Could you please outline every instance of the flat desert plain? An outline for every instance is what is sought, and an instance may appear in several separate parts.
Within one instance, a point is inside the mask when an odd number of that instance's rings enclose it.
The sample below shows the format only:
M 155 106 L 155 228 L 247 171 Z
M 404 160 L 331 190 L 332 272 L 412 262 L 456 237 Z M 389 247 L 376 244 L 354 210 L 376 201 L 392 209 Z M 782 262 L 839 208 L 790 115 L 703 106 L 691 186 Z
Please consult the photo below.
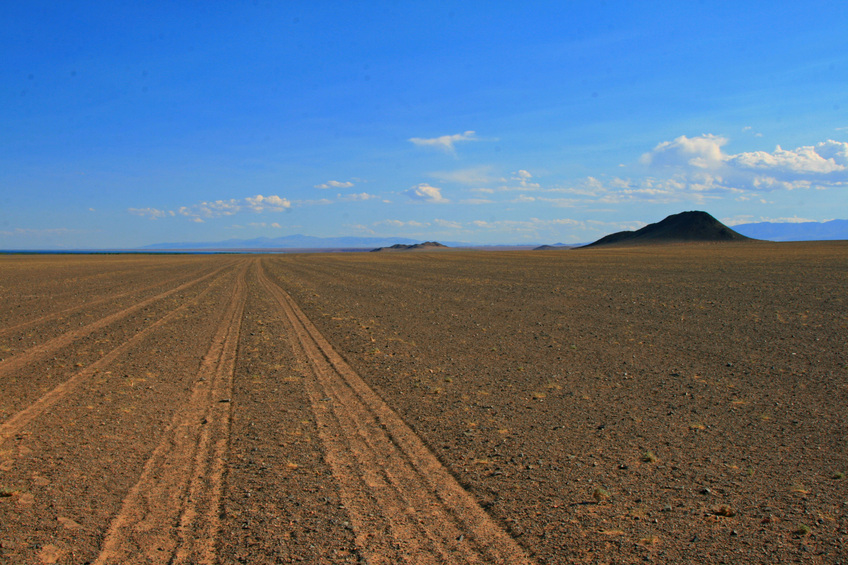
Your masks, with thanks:
M 841 563 L 848 557 L 848 242 L 700 245 L 535 252 L 434 252 L 271 255 L 8 255 L 0 261 L 0 563 Z

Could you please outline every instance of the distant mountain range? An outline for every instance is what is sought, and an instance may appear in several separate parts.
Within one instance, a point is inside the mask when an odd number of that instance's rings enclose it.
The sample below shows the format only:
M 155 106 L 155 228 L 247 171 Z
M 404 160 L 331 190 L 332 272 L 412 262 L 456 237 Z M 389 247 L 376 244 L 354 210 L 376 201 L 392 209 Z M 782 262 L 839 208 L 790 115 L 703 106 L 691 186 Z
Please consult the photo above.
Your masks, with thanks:
M 848 240 L 848 220 L 836 219 L 825 222 L 777 223 L 767 222 L 740 224 L 732 227 L 739 233 L 751 238 L 775 241 L 841 240 Z
M 258 249 L 369 249 L 392 246 L 398 244 L 412 245 L 421 243 L 421 240 L 398 237 L 317 237 L 298 234 L 273 238 L 263 237 L 251 239 L 232 239 L 215 242 L 177 242 L 152 244 L 141 248 L 151 250 L 195 250 Z M 848 220 L 834 220 L 826 222 L 782 223 L 761 222 L 736 225 L 732 230 L 704 212 L 699 212 L 706 215 L 725 229 L 749 238 L 779 241 L 832 240 L 843 239 L 848 240 Z M 463 242 L 443 242 L 449 247 L 476 247 L 471 244 Z M 627 237 L 638 232 L 620 232 L 606 237 Z M 569 247 L 560 243 L 553 247 Z
M 373 252 L 396 251 L 428 250 L 445 249 L 448 247 L 436 241 L 427 241 L 427 242 L 416 244 L 397 244 L 387 247 L 376 248 L 371 250 Z
M 251 239 L 233 239 L 215 242 L 183 242 L 161 243 L 149 245 L 142 248 L 154 250 L 245 249 L 371 249 L 378 247 L 386 247 L 398 244 L 406 244 L 413 245 L 421 242 L 418 240 L 394 237 L 333 237 L 329 238 L 301 235 L 291 235 L 274 238 L 263 237 Z M 459 246 L 468 245 L 460 242 L 450 242 L 449 246 Z

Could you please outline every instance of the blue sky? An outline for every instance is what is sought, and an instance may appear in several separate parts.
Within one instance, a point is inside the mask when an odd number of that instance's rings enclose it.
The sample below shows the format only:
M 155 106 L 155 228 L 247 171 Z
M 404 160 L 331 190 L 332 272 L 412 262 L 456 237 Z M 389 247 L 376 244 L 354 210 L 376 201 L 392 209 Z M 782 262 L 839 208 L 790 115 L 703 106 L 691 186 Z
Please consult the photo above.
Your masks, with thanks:
M 848 217 L 848 4 L 840 2 L 319 2 L 40 2 L 2 3 L 0 19 L 0 248 L 114 248 L 173 241 L 205 241 L 300 234 L 319 236 L 392 236 L 477 243 L 581 242 L 646 224 L 683 210 L 704 209 L 725 222 L 825 220 Z

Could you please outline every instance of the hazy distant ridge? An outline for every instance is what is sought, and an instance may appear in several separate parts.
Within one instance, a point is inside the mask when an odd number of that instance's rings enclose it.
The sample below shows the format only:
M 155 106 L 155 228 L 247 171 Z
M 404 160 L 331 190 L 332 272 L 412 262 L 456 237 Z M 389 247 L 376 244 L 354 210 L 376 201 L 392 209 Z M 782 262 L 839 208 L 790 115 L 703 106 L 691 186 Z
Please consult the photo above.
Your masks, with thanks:
M 390 246 L 396 244 L 418 244 L 421 240 L 393 237 L 334 237 L 326 238 L 299 234 L 272 238 L 263 237 L 251 239 L 233 239 L 216 242 L 181 242 L 159 243 L 146 246 L 141 249 L 277 249 L 310 249 L 370 248 Z M 453 241 L 450 245 L 463 245 Z
M 263 237 L 251 239 L 232 239 L 215 242 L 178 242 L 153 244 L 140 248 L 153 250 L 176 249 L 339 249 L 356 248 L 369 249 L 381 247 L 389 247 L 396 244 L 416 244 L 422 241 L 408 238 L 392 237 L 337 237 L 325 238 L 298 234 L 273 238 Z M 776 241 L 833 240 L 843 239 L 848 240 L 848 220 L 838 219 L 826 222 L 780 223 L 765 222 L 734 225 L 733 230 L 746 237 Z M 450 247 L 464 247 L 470 244 L 461 242 L 444 242 Z
M 748 237 L 774 241 L 798 241 L 821 240 L 835 240 L 848 239 L 848 220 L 837 219 L 825 222 L 779 223 L 765 222 L 734 225 L 734 230 Z

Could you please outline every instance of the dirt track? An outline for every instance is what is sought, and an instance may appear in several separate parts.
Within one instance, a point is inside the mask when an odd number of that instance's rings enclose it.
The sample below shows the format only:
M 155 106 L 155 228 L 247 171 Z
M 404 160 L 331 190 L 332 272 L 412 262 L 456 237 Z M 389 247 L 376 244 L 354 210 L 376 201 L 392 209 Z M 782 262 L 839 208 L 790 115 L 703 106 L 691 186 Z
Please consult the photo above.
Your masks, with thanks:
M 663 562 L 839 562 L 848 550 L 848 453 L 846 449 L 848 245 L 839 243 L 543 253 L 461 253 L 176 257 L 1 257 L 0 348 L 0 563 L 229 563 L 252 562 L 378 563 Z

